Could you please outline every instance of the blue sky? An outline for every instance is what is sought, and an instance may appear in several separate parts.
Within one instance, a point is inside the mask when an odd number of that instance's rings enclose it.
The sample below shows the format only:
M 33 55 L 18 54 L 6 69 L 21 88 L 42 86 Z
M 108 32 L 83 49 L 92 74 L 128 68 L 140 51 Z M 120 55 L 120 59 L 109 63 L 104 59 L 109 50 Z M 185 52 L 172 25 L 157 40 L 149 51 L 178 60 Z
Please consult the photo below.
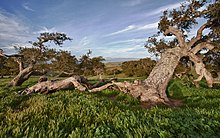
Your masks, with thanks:
M 151 56 L 144 47 L 145 44 L 148 37 L 157 32 L 157 25 L 163 10 L 168 9 L 177 8 L 183 0 L 0 0 L 0 48 L 4 50 L 7 53 L 14 53 L 14 48 L 12 47 L 17 45 L 22 46 L 29 46 L 28 41 L 35 41 L 40 32 L 63 32 L 74 39 L 70 42 L 66 42 L 62 48 L 56 47 L 57 49 L 68 50 L 74 55 L 79 56 L 86 53 L 89 49 L 93 51 L 92 56 L 98 56 L 118 58 L 142 58 Z

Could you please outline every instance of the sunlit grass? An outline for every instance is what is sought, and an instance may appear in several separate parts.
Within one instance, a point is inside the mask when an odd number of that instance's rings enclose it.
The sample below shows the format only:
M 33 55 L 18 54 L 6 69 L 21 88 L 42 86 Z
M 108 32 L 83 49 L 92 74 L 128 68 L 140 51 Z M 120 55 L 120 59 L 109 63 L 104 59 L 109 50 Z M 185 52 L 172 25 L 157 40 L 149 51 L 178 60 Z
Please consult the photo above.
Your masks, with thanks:
M 76 90 L 61 91 L 48 95 L 34 94 L 30 96 L 19 96 L 15 93 L 29 85 L 33 85 L 38 79 L 34 78 L 26 82 L 21 87 L 9 88 L 3 86 L 10 80 L 8 79 L 1 79 L 0 96 L 0 133 L 1 137 L 150 137 L 220 137 L 220 87 L 216 85 L 213 89 L 208 89 L 204 83 L 201 84 L 201 88 L 196 88 L 190 84 L 186 84 L 178 80 L 171 82 L 169 86 L 168 91 L 172 93 L 172 96 L 183 100 L 184 104 L 182 107 L 172 108 L 161 106 L 157 106 L 150 109 L 143 109 L 138 100 L 117 91 L 106 90 L 95 94 L 86 92 L 83 93 Z

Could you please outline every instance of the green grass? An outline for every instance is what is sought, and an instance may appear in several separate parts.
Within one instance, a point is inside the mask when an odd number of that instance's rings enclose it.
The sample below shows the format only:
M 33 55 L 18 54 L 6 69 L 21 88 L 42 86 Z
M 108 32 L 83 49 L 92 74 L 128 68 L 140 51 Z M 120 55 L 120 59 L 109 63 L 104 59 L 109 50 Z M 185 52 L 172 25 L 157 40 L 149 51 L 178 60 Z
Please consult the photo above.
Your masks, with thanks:
M 189 83 L 185 83 L 178 80 L 172 81 L 167 89 L 169 96 L 184 100 L 184 106 L 176 108 L 172 108 L 161 106 L 157 106 L 150 109 L 145 109 L 141 108 L 139 101 L 125 94 L 115 91 L 106 90 L 99 93 L 93 94 L 87 92 L 83 93 L 75 90 L 60 91 L 49 95 L 34 94 L 30 96 L 18 96 L 16 92 L 36 82 L 36 78 L 33 78 L 24 83 L 21 87 L 9 88 L 4 87 L 9 79 L 0 79 L 0 136 L 3 137 L 53 137 L 107 137 L 157 137 L 220 137 L 220 87 L 216 85 L 213 89 L 208 89 L 204 82 L 201 84 L 201 88 L 196 88 Z

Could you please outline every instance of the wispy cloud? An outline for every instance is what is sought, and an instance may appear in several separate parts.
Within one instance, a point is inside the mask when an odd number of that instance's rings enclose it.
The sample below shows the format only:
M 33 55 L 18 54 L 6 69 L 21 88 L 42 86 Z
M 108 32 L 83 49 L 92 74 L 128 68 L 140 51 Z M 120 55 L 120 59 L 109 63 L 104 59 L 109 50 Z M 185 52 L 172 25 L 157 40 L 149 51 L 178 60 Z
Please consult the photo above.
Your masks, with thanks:
M 127 44 L 131 45 L 142 44 L 142 45 L 146 42 L 146 38 L 136 38 L 138 39 L 133 39 L 123 40 L 112 42 L 105 44 L 110 46 L 114 45 Z
M 147 0 L 126 0 L 126 2 L 121 5 L 126 6 L 135 6 L 139 5 Z
M 85 47 L 89 45 L 90 43 L 91 45 L 91 40 L 86 36 L 82 38 L 79 43 L 79 46 Z
M 81 38 L 74 38 L 74 39 L 67 48 L 66 46 L 62 48 L 64 48 L 70 49 L 74 52 L 72 53 L 81 52 L 81 55 L 83 52 L 83 54 L 89 50 L 87 49 L 92 49 L 92 45 L 93 43 L 92 39 L 87 36 L 85 36 Z
M 137 45 L 128 45 L 125 47 L 117 47 L 117 51 L 115 48 L 109 47 L 108 49 L 102 50 L 99 52 L 103 54 L 101 55 L 104 55 L 104 57 L 111 57 L 126 58 L 133 58 L 131 57 L 140 58 L 149 57 L 151 56 L 144 47 L 144 46 L 139 44 Z
M 45 26 L 41 27 L 40 26 L 40 30 L 36 32 L 34 32 L 34 34 L 38 34 L 46 32 L 52 33 L 53 32 L 57 32 L 56 28 L 55 27 L 49 28 Z
M 11 14 L 10 14 L 0 11 L 0 48 L 1 48 L 6 51 L 8 50 L 6 49 L 12 49 L 13 46 L 11 45 L 14 43 L 22 43 L 26 42 L 31 39 L 30 38 L 29 27 L 28 27 L 21 22 L 18 18 Z
M 23 5 L 22 3 L 22 7 L 26 10 L 34 12 L 34 11 L 36 11 L 31 8 L 30 7 L 28 3 L 24 3 Z
M 156 23 L 152 23 L 144 25 L 130 25 L 123 29 L 106 35 L 103 37 L 107 37 L 116 35 L 127 32 L 134 31 L 139 31 L 144 30 L 153 29 L 157 28 L 158 24 L 158 22 L 154 22 Z
M 143 26 L 140 26 L 136 29 L 139 30 L 144 30 L 153 29 L 158 27 L 158 22 L 154 22 L 156 23 L 147 24 Z
M 136 29 L 138 27 L 135 25 L 131 25 L 127 26 L 127 27 L 123 29 L 109 34 L 105 35 L 107 38 L 107 36 L 111 36 L 123 33 L 129 31 Z
M 144 15 L 147 16 L 151 16 L 155 15 L 160 14 L 164 11 L 167 10 L 171 10 L 177 8 L 181 6 L 181 3 L 179 2 L 177 3 L 171 4 L 163 6 L 160 7 L 152 11 L 147 13 L 147 14 Z
M 18 41 L 22 39 L 23 40 L 26 36 L 29 30 L 29 28 L 21 23 L 17 18 L 12 15 L 10 16 L 5 15 L 0 11 L 0 40 L 14 41 Z

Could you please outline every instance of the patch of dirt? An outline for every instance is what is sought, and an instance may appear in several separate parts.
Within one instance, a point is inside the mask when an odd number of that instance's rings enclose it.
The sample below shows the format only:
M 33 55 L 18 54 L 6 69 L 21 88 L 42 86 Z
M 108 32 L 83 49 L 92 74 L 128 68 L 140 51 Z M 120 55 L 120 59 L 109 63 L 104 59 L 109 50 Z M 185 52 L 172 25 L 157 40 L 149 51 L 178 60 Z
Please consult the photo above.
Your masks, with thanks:
M 116 95 L 112 95 L 114 96 L 110 96 L 109 99 L 113 101 L 115 101 L 117 97 Z
M 160 106 L 166 106 L 171 108 L 175 108 L 183 106 L 183 101 L 182 100 L 170 99 L 169 100 L 171 101 L 164 103 L 160 103 L 162 102 L 157 103 L 149 102 L 141 102 L 140 105 L 143 109 L 149 109 L 155 106 L 160 105 L 158 106 L 162 105 Z
M 149 109 L 157 105 L 157 104 L 149 102 L 141 102 L 140 104 L 141 108 L 145 109 Z
M 173 108 L 177 107 L 180 107 L 184 105 L 184 104 L 182 100 L 170 99 L 169 98 L 170 101 L 169 106 L 171 107 L 175 107 Z

